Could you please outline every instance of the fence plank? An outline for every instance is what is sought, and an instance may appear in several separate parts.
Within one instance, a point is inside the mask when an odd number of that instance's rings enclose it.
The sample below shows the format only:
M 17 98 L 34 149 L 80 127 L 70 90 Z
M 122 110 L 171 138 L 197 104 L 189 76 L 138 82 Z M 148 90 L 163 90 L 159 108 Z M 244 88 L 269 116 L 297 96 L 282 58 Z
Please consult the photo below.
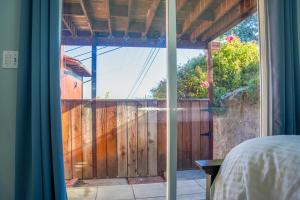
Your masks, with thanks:
M 201 113 L 201 122 L 200 124 L 201 134 L 207 134 L 209 131 L 209 118 L 208 105 L 208 101 L 202 101 L 201 103 L 200 101 Z M 202 135 L 200 139 L 200 155 L 201 159 L 209 159 L 209 137 L 204 135 Z
M 147 164 L 148 166 L 147 160 L 148 162 L 147 153 L 147 128 L 147 101 L 139 101 L 138 104 L 138 175 L 141 176 L 146 176 L 147 174 Z
M 148 103 L 148 107 L 149 109 L 152 108 L 152 110 L 149 110 L 148 113 L 148 172 L 149 176 L 157 176 L 157 109 L 157 101 L 149 101 Z
M 196 166 L 194 163 L 195 160 L 199 160 L 200 158 L 200 106 L 199 101 L 193 101 L 191 107 L 191 112 L 192 130 L 192 163 L 193 167 L 197 167 Z
M 73 102 L 71 110 L 71 119 L 72 143 L 72 165 L 73 177 L 80 178 L 81 180 L 82 176 L 82 148 L 81 121 L 81 102 Z
M 108 114 L 106 115 L 107 121 L 107 128 L 106 126 L 107 134 L 107 172 L 109 177 L 116 177 L 118 173 L 117 160 L 117 115 L 116 117 L 117 111 L 116 102 L 114 102 L 108 101 L 110 102 L 106 102 L 107 109 L 106 113 Z
M 158 174 L 162 175 L 166 170 L 166 130 L 166 102 L 164 101 L 158 101 L 158 107 L 159 109 L 157 119 L 158 119 L 157 124 L 157 142 L 158 160 L 157 162 L 158 166 Z
M 96 102 L 96 142 L 97 162 L 97 177 L 99 178 L 103 178 L 107 177 L 107 164 L 106 162 L 107 158 L 107 154 L 106 150 L 107 146 L 106 135 L 106 107 L 105 102 L 101 101 L 97 101 L 99 102 Z
M 128 112 L 128 176 L 131 177 L 136 177 L 137 175 L 137 104 L 134 102 L 128 102 L 128 108 L 127 106 Z
M 93 178 L 93 174 L 92 145 L 92 107 L 91 102 L 87 101 L 83 103 L 82 108 L 82 138 L 83 164 L 83 178 L 86 179 Z
M 118 177 L 127 177 L 127 142 L 128 144 L 127 137 L 127 106 L 125 102 L 118 102 L 117 107 L 117 142 L 118 150 L 117 148 L 118 158 Z
M 63 141 L 64 161 L 64 165 L 65 179 L 72 179 L 72 157 L 71 141 L 72 143 L 71 136 L 72 138 L 71 133 L 70 114 L 70 110 L 69 112 L 70 106 L 70 102 L 68 102 L 62 101 L 62 135 Z
M 178 106 L 177 113 L 177 170 L 182 170 L 182 139 L 183 134 L 182 123 L 182 105 L 181 101 L 178 101 L 177 108 Z
M 183 108 L 182 118 L 183 120 L 183 138 L 182 149 L 183 147 L 182 156 L 182 165 L 183 169 L 187 169 L 191 168 L 192 163 L 191 150 L 191 108 L 191 103 L 188 101 L 184 101 L 182 102 Z
M 166 101 L 144 100 L 140 102 L 136 101 L 96 101 L 96 150 L 97 178 L 118 177 L 154 176 L 163 174 L 166 169 Z M 92 163 L 92 147 L 91 142 L 92 138 L 91 109 L 91 103 L 87 104 L 80 101 L 68 100 L 64 100 L 62 104 L 62 118 L 65 170 L 65 176 L 67 180 L 73 177 L 84 178 L 93 178 Z M 209 124 L 208 101 L 204 100 L 180 100 L 177 107 L 185 109 L 177 112 L 177 138 L 177 167 L 180 171 L 192 168 L 192 161 L 198 159 L 209 159 L 209 137 L 205 135 L 209 132 Z M 141 108 L 149 107 L 145 110 Z M 155 109 L 147 110 L 151 107 Z

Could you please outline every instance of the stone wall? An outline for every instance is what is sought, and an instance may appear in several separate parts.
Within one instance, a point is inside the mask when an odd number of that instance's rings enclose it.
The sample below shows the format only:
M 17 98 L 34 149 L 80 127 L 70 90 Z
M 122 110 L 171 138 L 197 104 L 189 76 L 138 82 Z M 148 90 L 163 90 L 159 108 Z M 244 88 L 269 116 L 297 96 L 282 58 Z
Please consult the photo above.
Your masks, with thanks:
M 228 94 L 223 98 L 221 106 L 224 112 L 218 112 L 214 113 L 213 122 L 213 132 L 214 136 L 213 141 L 213 159 L 223 159 L 231 149 L 240 143 L 248 139 L 260 136 L 259 135 L 260 121 L 259 108 L 259 104 L 249 100 L 244 100 L 248 98 L 243 98 L 246 94 L 244 89 L 240 89 Z

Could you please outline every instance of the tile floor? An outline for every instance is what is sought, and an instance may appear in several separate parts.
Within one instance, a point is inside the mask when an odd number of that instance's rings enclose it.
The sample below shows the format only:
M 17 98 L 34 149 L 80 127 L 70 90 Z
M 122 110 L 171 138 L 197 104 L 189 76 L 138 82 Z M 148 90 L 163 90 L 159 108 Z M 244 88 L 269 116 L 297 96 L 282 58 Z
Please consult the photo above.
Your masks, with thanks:
M 158 183 L 140 184 L 128 185 L 127 179 L 117 179 L 102 179 L 88 180 L 84 181 L 83 186 L 78 187 L 68 188 L 68 198 L 71 200 L 80 200 L 78 199 L 87 200 L 165 200 L 166 183 Z M 205 180 L 204 176 L 201 172 L 194 170 L 186 170 L 188 171 L 178 172 L 177 175 L 177 200 L 205 200 Z

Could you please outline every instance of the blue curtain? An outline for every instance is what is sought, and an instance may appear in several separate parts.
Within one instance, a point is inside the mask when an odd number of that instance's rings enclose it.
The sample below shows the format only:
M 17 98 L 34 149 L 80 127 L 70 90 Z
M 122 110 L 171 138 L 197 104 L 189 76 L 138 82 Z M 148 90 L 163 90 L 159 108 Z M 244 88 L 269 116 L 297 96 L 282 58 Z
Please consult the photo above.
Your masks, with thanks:
M 270 73 L 269 88 L 271 97 L 270 102 L 270 110 L 271 114 L 270 123 L 270 129 L 273 135 L 284 134 L 300 134 L 300 77 L 299 54 L 299 42 L 298 33 L 300 21 L 297 16 L 297 0 L 264 0 L 268 3 L 266 4 L 267 20 L 266 18 L 268 34 L 268 58 Z
M 63 156 L 61 125 L 60 92 L 59 70 L 60 58 L 60 26 L 61 0 L 22 0 L 21 15 L 20 45 L 19 54 L 18 82 L 17 101 L 16 148 L 15 189 L 15 199 L 30 200 L 48 200 L 56 199 L 60 200 L 67 199 L 64 179 Z

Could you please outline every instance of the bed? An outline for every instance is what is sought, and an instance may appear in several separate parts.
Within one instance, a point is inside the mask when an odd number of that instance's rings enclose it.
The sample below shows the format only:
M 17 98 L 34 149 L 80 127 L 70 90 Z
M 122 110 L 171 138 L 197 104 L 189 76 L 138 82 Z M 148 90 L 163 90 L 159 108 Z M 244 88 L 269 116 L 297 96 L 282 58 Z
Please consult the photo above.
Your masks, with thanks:
M 239 145 L 232 149 L 223 162 L 216 176 L 210 189 L 210 199 L 219 200 L 296 200 L 300 199 L 300 136 L 269 136 L 271 137 L 266 137 L 251 139 Z

